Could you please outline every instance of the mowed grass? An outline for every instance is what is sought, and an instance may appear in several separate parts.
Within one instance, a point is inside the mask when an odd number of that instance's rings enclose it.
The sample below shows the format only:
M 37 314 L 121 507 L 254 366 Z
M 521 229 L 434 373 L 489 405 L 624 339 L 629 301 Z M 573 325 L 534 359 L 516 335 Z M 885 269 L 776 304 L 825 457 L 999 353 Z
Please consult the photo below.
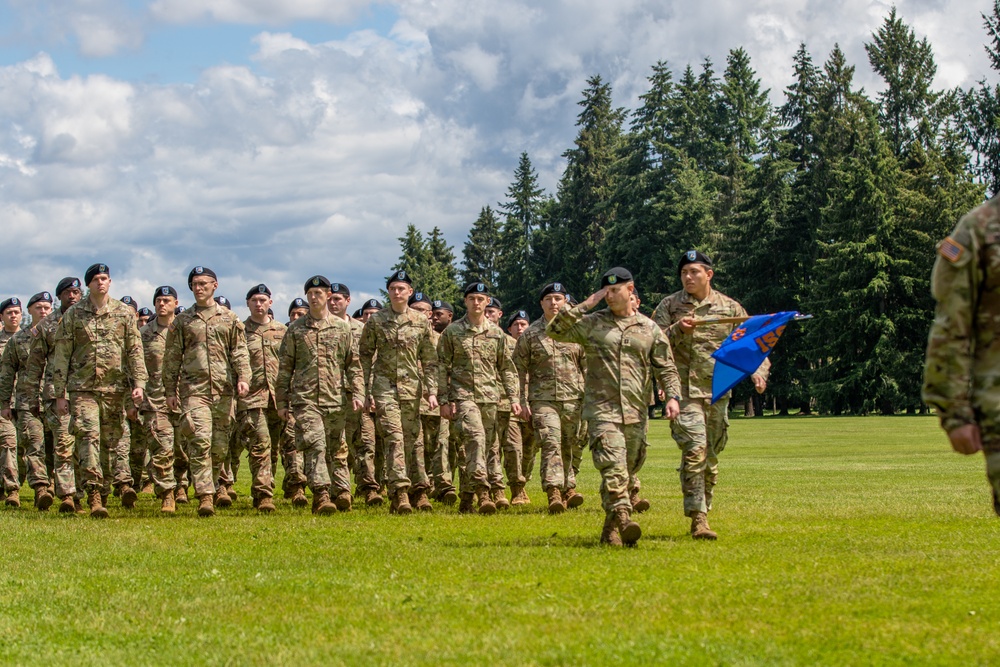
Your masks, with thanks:
M 128 513 L 112 500 L 111 519 L 102 522 L 25 509 L 0 511 L 0 591 L 0 662 L 12 664 L 503 664 L 507 665 L 704 664 L 997 664 L 1000 660 L 1000 521 L 991 511 L 981 458 L 952 455 L 935 419 L 927 417 L 811 418 L 733 419 L 711 522 L 719 542 L 693 543 L 682 511 L 677 472 L 678 454 L 665 421 L 651 423 L 649 459 L 640 477 L 654 508 L 638 518 L 644 533 L 637 549 L 601 548 L 598 478 L 586 450 L 579 485 L 587 500 L 580 510 L 548 517 L 536 473 L 529 489 L 533 505 L 493 517 L 465 516 L 437 507 L 433 515 L 389 516 L 385 507 L 318 519 L 280 499 L 275 515 L 259 517 L 250 509 L 245 464 L 236 508 L 209 520 L 197 520 L 190 504 L 172 518 L 159 517 L 154 498 L 141 495 L 139 510 Z

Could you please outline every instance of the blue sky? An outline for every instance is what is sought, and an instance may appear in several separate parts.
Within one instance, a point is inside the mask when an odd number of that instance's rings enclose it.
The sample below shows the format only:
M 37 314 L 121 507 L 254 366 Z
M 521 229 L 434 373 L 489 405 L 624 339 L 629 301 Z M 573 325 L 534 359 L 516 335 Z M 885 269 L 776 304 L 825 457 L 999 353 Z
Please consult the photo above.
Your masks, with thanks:
M 303 279 L 318 272 L 352 287 L 358 301 L 376 294 L 398 254 L 397 239 L 411 222 L 426 232 L 438 225 L 458 253 L 481 207 L 502 200 L 521 151 L 528 151 L 544 187 L 552 192 L 564 166 L 562 152 L 572 144 L 578 99 L 588 77 L 599 74 L 612 84 L 617 104 L 633 108 L 654 62 L 665 59 L 675 71 L 710 56 L 721 72 L 729 49 L 744 46 L 775 104 L 790 81 L 792 55 L 803 41 L 820 63 L 838 42 L 857 69 L 856 81 L 871 92 L 881 85 L 868 66 L 863 46 L 891 6 L 874 0 L 765 0 L 749 3 L 737 0 L 575 0 L 470 2 L 466 0 L 280 0 L 0 0 L 0 207 L 8 246 L 17 246 L 17 261 L 0 264 L 0 297 L 51 290 L 63 275 L 79 275 L 95 260 L 111 264 L 116 294 L 130 293 L 146 306 L 157 284 L 182 286 L 192 265 L 210 265 L 220 276 L 220 290 L 239 304 L 250 285 L 267 282 L 280 309 L 300 293 Z M 967 86 L 990 73 L 982 47 L 985 39 L 980 15 L 991 3 L 962 0 L 909 0 L 897 2 L 899 14 L 936 49 L 938 87 Z

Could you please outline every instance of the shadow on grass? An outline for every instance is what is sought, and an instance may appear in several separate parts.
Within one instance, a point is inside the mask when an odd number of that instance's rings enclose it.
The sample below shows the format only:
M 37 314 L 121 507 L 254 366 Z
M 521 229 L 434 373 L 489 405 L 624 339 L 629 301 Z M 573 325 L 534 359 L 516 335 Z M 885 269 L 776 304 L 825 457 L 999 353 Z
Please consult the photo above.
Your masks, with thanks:
M 537 536 L 490 540 L 446 541 L 441 544 L 446 547 L 463 549 L 480 547 L 487 548 L 503 547 L 524 548 L 540 548 L 601 549 L 617 549 L 600 544 L 600 532 L 595 530 L 594 534 L 582 535 L 561 535 L 554 533 L 549 536 Z M 657 534 L 652 535 L 644 534 L 638 544 L 639 548 L 645 542 L 663 542 L 676 543 L 690 541 L 690 536 L 686 533 L 681 535 Z

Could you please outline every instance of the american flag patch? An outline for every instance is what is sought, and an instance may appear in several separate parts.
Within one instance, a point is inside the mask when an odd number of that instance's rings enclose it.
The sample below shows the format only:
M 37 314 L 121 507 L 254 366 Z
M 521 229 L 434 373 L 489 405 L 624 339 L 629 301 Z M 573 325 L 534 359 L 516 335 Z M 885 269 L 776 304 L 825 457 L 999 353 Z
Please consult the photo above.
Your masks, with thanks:
M 957 262 L 962 257 L 966 250 L 962 245 L 954 240 L 950 236 L 941 242 L 938 249 L 941 256 L 953 263 Z

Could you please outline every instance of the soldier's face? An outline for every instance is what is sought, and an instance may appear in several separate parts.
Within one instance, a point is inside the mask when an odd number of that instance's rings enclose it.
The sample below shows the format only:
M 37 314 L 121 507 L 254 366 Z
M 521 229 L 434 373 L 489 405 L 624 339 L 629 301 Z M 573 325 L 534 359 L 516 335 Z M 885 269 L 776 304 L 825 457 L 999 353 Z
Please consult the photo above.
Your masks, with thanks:
M 252 315 L 261 318 L 266 316 L 272 304 L 272 300 L 267 294 L 256 294 L 247 300 L 247 305 Z
M 683 267 L 680 274 L 682 285 L 685 292 L 694 295 L 699 295 L 707 293 L 711 280 L 714 275 L 713 270 L 702 264 L 688 264 Z
M 633 287 L 633 283 L 627 282 L 608 286 L 605 301 L 613 313 L 620 314 L 626 311 L 630 305 L 631 298 Z
M 367 309 L 362 312 L 361 320 L 363 323 L 367 323 L 371 316 L 380 311 L 377 309 Z
M 490 298 L 483 294 L 475 293 L 471 293 L 464 298 L 467 312 L 478 316 L 485 314 L 486 306 L 489 302 Z
M 20 324 L 22 316 L 22 312 L 20 306 L 12 306 L 3 311 L 2 318 L 3 327 L 8 333 L 16 331 Z
M 327 310 L 327 304 L 330 293 L 330 289 L 323 287 L 312 287 L 306 293 L 306 299 L 309 304 L 309 310 L 317 318 L 321 317 Z
M 544 314 L 547 320 L 551 320 L 557 314 L 566 306 L 566 302 L 565 295 L 558 293 L 549 293 L 541 301 L 541 306 Z
M 91 292 L 102 295 L 106 295 L 110 288 L 111 280 L 109 275 L 105 274 L 98 274 L 93 277 L 88 285 L 88 288 Z
M 495 324 L 498 324 L 502 316 L 503 311 L 494 307 L 486 307 L 485 310 L 485 316 Z
M 150 318 L 149 317 L 144 315 L 145 316 L 139 316 L 137 319 L 137 326 L 141 328 L 147 324 Z
M 211 300 L 218 286 L 218 282 L 210 277 L 197 277 L 191 283 L 191 290 L 197 302 L 204 303 Z
M 440 309 L 432 312 L 431 316 L 434 327 L 436 331 L 441 332 L 453 321 L 453 313 L 447 310 Z
M 69 307 L 79 302 L 82 298 L 82 290 L 77 287 L 70 287 L 65 289 L 58 296 L 62 305 L 68 308 Z
M 410 308 L 422 314 L 429 319 L 431 319 L 431 314 L 432 310 L 431 305 L 423 301 L 419 301 L 421 302 L 416 302 L 411 305 L 410 304 Z
M 528 323 L 523 320 L 519 319 L 514 321 L 508 329 L 508 333 L 516 340 L 519 339 L 524 330 L 528 327 Z
M 350 297 L 339 293 L 331 293 L 328 302 L 328 307 L 331 313 L 337 317 L 343 318 L 346 316 L 350 302 Z
M 389 298 L 393 305 L 398 307 L 405 306 L 409 298 L 413 293 L 413 288 L 408 284 L 404 282 L 392 282 L 387 288 Z
M 308 313 L 308 310 L 304 308 L 297 308 L 290 311 L 289 318 L 290 322 L 293 322 L 300 318 Z
M 154 307 L 157 317 L 167 317 L 173 314 L 177 306 L 177 299 L 170 295 L 165 296 L 159 296 L 154 299 Z
M 32 319 L 32 323 L 36 323 L 50 314 L 52 309 L 52 304 L 45 301 L 38 301 L 27 309 Z

